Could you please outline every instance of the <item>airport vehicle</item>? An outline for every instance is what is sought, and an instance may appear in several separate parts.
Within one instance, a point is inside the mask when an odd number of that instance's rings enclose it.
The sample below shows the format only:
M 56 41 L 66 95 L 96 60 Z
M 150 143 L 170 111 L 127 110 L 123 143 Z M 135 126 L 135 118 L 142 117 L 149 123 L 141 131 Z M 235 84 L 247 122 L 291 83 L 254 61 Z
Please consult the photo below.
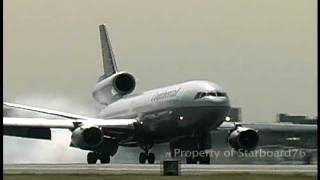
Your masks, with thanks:
M 169 142 L 171 149 L 178 148 L 194 150 L 201 152 L 211 148 L 211 144 L 210 131 L 218 128 L 227 117 L 230 109 L 230 103 L 228 95 L 222 87 L 214 83 L 206 81 L 191 81 L 151 90 L 140 93 L 133 94 L 136 84 L 135 78 L 131 73 L 118 70 L 105 25 L 99 25 L 104 70 L 104 74 L 99 79 L 93 91 L 94 100 L 106 106 L 95 118 L 82 116 L 74 114 L 10 103 L 4 103 L 7 107 L 21 109 L 43 113 L 56 116 L 61 118 L 56 119 L 34 118 L 10 118 L 4 117 L 3 121 L 4 127 L 4 135 L 24 137 L 28 138 L 51 139 L 51 133 L 50 128 L 62 128 L 72 130 L 71 142 L 70 146 L 84 150 L 90 151 L 87 156 L 87 162 L 94 165 L 99 159 L 101 163 L 110 163 L 110 157 L 116 154 L 119 146 L 140 147 L 144 151 L 139 154 L 139 163 L 146 163 L 147 160 L 152 165 L 155 161 L 155 155 L 149 152 L 153 145 L 162 143 Z M 253 129 L 242 127 L 238 127 L 231 130 L 228 138 L 230 145 L 235 149 L 241 151 L 249 151 L 253 149 L 257 146 L 259 138 L 257 132 Z M 187 163 L 196 163 L 198 162 L 206 164 L 210 163 L 210 157 L 207 155 L 199 157 L 187 157 Z

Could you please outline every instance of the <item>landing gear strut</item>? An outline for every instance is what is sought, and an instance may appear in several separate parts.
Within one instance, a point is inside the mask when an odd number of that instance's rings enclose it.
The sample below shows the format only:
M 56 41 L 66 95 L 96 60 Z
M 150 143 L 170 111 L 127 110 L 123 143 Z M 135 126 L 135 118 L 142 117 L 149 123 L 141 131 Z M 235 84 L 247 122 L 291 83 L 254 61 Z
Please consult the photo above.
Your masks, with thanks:
M 141 164 L 145 164 L 146 162 L 147 159 L 149 164 L 154 164 L 155 160 L 155 155 L 152 153 L 147 152 L 152 148 L 153 144 L 145 144 L 142 148 L 144 151 L 145 152 L 141 152 L 139 156 L 139 163 Z
M 191 156 L 186 158 L 186 163 L 189 164 L 197 164 L 198 161 L 199 163 L 200 164 L 210 164 L 210 156 L 205 151 L 205 149 L 207 149 L 211 147 L 211 144 L 208 144 L 208 142 L 211 143 L 210 135 L 199 132 L 196 132 L 197 135 L 195 136 L 194 141 L 195 149 L 197 153 L 196 154 L 195 152 L 196 156 Z M 192 154 L 194 154 L 193 152 Z
M 205 152 L 204 156 L 200 157 L 199 158 L 199 163 L 202 164 L 210 164 L 210 158 L 209 154 L 206 154 Z
M 198 160 L 199 162 L 199 164 L 210 164 L 210 158 L 209 154 L 205 153 L 204 150 L 198 150 L 198 156 L 192 156 L 192 155 L 188 157 L 186 157 L 186 163 L 189 164 L 197 164 Z
M 106 153 L 93 152 L 89 152 L 87 155 L 87 163 L 90 164 L 96 164 L 98 159 L 100 159 L 101 164 L 106 164 L 110 163 L 110 155 Z

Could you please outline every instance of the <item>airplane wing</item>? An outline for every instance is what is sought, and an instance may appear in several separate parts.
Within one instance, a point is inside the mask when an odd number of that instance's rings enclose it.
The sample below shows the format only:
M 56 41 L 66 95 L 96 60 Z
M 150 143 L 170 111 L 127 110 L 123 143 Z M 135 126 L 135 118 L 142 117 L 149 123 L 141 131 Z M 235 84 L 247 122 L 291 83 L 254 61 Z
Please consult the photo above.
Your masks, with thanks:
M 72 119 L 91 119 L 89 118 L 84 116 L 72 114 L 70 113 L 61 112 L 53 110 L 43 109 L 45 108 L 40 108 L 24 105 L 17 104 L 13 103 L 5 102 L 3 104 L 9 107 L 13 108 L 26 110 L 35 112 L 44 113 L 50 115 L 58 116 L 60 117 Z
M 305 124 L 280 123 L 256 123 L 234 122 L 224 122 L 216 129 L 215 135 L 222 135 L 226 139 L 230 133 L 227 131 L 233 130 L 236 126 L 240 126 L 253 129 L 258 131 L 259 137 L 259 143 L 257 148 L 270 150 L 281 149 L 303 148 L 310 149 L 317 148 L 316 138 L 317 136 L 317 125 Z
M 4 117 L 3 120 L 3 125 L 6 127 L 24 127 L 45 128 L 54 128 L 69 129 L 73 129 L 77 127 L 81 124 L 88 124 L 97 126 L 103 128 L 110 128 L 123 127 L 123 126 L 127 127 L 133 125 L 133 123 L 137 122 L 137 120 L 135 119 L 106 119 L 108 120 L 100 119 L 78 120 L 60 119 L 56 119 L 34 118 L 22 118 Z
M 237 126 L 241 126 L 251 128 L 258 130 L 268 131 L 277 132 L 283 132 L 287 131 L 292 132 L 297 131 L 295 132 L 308 131 L 316 131 L 317 127 L 316 125 L 307 124 L 303 124 L 283 123 L 253 123 L 235 122 L 224 122 L 216 129 L 219 130 L 226 130 L 235 128 Z
M 4 105 L 14 108 L 22 109 L 56 116 L 61 117 L 57 119 L 35 118 L 29 118 L 7 117 L 3 117 L 4 135 L 13 136 L 32 138 L 45 139 L 51 139 L 51 128 L 66 129 L 72 130 L 82 125 L 90 125 L 97 126 L 104 129 L 106 131 L 110 131 L 111 134 L 107 134 L 110 135 L 130 131 L 134 129 L 134 124 L 138 121 L 135 119 L 103 119 L 93 118 L 67 113 L 51 110 L 22 105 L 11 103 L 4 103 Z

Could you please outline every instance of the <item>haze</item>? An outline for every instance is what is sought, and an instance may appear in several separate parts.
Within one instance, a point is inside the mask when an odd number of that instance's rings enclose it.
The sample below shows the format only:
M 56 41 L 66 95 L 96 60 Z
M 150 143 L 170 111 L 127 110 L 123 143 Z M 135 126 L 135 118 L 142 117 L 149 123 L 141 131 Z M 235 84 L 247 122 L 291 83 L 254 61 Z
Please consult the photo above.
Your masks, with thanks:
M 5 0 L 4 9 L 4 100 L 86 115 L 94 115 L 96 106 L 91 95 L 95 82 L 102 73 L 102 65 L 98 24 L 106 23 L 119 68 L 133 73 L 138 80 L 136 92 L 195 79 L 202 79 L 215 82 L 224 87 L 230 96 L 232 105 L 242 108 L 242 119 L 246 122 L 275 122 L 277 112 L 313 116 L 317 115 L 317 45 L 317 22 L 317 2 L 313 0 L 304 1 L 298 0 L 250 0 L 228 1 L 219 0 L 185 1 L 156 1 L 140 0 L 133 2 L 128 0 L 118 1 L 93 1 Z M 69 102 L 60 104 L 58 99 Z

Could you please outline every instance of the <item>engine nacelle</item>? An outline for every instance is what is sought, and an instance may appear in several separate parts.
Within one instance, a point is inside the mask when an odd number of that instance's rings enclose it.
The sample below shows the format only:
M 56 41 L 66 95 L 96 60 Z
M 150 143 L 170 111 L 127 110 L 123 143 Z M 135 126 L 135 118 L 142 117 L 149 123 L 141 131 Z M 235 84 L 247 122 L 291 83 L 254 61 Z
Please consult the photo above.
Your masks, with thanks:
M 135 89 L 136 83 L 135 79 L 133 75 L 127 72 L 119 72 L 112 75 L 111 76 L 101 80 L 97 83 L 93 92 L 93 96 L 99 103 L 104 104 L 108 104 L 120 98 L 125 95 L 129 94 Z
M 242 127 L 238 127 L 230 133 L 228 139 L 229 145 L 237 151 L 250 151 L 254 150 L 257 146 L 259 141 L 259 136 L 257 132 L 253 129 Z
M 95 126 L 88 126 L 84 125 L 77 128 L 72 132 L 71 139 L 72 145 L 81 148 L 79 149 L 89 150 L 93 149 L 99 146 L 103 142 L 104 136 L 103 132 L 102 131 L 99 127 Z

